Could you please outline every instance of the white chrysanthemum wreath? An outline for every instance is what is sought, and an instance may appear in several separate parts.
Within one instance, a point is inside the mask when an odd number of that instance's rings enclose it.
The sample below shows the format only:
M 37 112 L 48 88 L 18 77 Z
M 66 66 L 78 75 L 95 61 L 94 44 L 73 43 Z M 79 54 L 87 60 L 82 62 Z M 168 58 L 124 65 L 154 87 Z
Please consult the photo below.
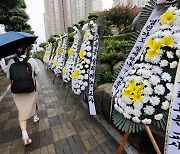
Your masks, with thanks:
M 97 25 L 92 21 L 89 21 L 91 22 L 84 25 L 82 30 L 86 32 L 85 33 L 83 37 L 83 40 L 80 51 L 79 52 L 77 60 L 77 63 L 71 77 L 72 77 L 72 89 L 75 94 L 80 95 L 82 91 L 83 91 L 88 87 L 89 71 L 90 66 L 91 62 L 92 55 L 93 45 L 94 34 L 97 29 Z
M 74 41 L 71 48 L 68 51 L 68 58 L 64 67 L 63 66 L 62 75 L 63 81 L 67 83 L 68 82 L 71 80 L 71 76 L 73 72 L 77 57 L 78 53 L 77 52 L 81 36 L 80 32 L 74 25 L 73 29 L 74 27 L 74 33 L 75 33 L 74 37 Z
M 56 76 L 57 75 L 58 75 L 62 73 L 62 71 L 65 61 L 65 56 L 67 48 L 67 45 L 68 39 L 66 35 L 64 35 L 62 39 L 62 46 L 60 45 L 58 49 L 57 47 L 56 53 L 58 53 L 57 57 L 56 66 L 54 70 L 53 70 Z
M 180 54 L 180 11 L 175 7 L 171 7 L 161 16 L 161 20 L 159 25 L 154 34 L 150 36 L 147 42 L 143 53 L 140 58 L 129 72 L 127 76 L 124 79 L 121 85 L 115 98 L 115 103 L 114 108 L 120 113 L 127 119 L 131 120 L 136 123 L 151 124 L 152 122 L 156 125 L 156 121 L 160 121 L 159 125 L 160 129 L 162 123 L 166 125 L 166 119 L 163 119 L 164 114 L 169 109 L 174 83 L 178 61 Z
M 46 48 L 45 53 L 43 59 L 43 60 L 45 64 L 46 65 L 47 65 L 50 57 L 52 46 L 52 44 L 50 43 L 46 45 Z

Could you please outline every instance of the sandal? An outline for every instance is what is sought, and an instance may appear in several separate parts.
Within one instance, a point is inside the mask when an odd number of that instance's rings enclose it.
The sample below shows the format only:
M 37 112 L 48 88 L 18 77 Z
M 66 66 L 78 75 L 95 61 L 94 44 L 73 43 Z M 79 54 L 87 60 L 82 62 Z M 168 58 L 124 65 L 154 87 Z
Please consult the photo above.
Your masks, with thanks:
M 32 139 L 28 138 L 24 139 L 22 138 L 24 142 L 25 147 L 27 145 L 28 145 L 32 143 Z
M 37 117 L 33 117 L 33 121 L 35 125 L 36 124 L 39 122 L 39 118 Z

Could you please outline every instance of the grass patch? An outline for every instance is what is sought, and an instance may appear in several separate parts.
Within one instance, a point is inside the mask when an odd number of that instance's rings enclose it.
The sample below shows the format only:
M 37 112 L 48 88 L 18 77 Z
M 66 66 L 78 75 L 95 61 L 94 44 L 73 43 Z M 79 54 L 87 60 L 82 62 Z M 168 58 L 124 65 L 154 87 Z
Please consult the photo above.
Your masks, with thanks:
M 0 75 L 0 81 L 3 80 L 7 79 L 6 78 L 5 74 L 1 74 L 3 75 Z

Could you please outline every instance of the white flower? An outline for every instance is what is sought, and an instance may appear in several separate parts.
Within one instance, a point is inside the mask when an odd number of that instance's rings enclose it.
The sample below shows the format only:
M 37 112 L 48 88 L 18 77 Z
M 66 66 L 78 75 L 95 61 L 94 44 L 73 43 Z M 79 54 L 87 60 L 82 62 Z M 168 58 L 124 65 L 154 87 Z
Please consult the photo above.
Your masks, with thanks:
M 143 57 L 145 56 L 141 55 L 140 57 L 140 61 L 143 61 Z
M 176 49 L 176 54 L 179 59 L 180 57 L 180 49 L 178 49 L 177 51 Z
M 89 65 L 87 64 L 86 63 L 85 68 L 89 68 Z
M 85 70 L 82 70 L 81 73 L 84 74 L 85 72 Z
M 149 86 L 151 86 L 150 82 L 148 80 L 144 80 L 142 81 L 144 85 Z
M 130 98 L 127 98 L 123 97 L 123 101 L 127 104 L 132 104 L 132 102 Z
M 164 81 L 172 82 L 171 81 L 172 78 L 169 73 L 163 72 L 165 73 L 162 73 L 161 79 Z
M 142 99 L 142 103 L 144 104 L 148 102 L 150 100 L 150 96 L 146 95 L 144 95 Z
M 91 52 L 88 52 L 87 55 L 87 57 L 91 57 L 92 53 L 91 55 Z
M 88 59 L 87 59 L 84 61 L 88 64 L 90 64 L 90 60 Z
M 135 75 L 134 80 L 138 83 L 142 82 L 143 78 L 140 76 L 136 76 Z
M 133 111 L 132 107 L 128 106 L 126 106 L 124 110 L 125 113 L 130 115 L 130 113 L 131 115 Z
M 160 26 L 160 29 L 164 30 L 165 29 L 171 29 L 171 26 L 167 24 L 164 24 Z
M 81 90 L 85 90 L 85 86 L 81 86 Z
M 131 119 L 131 116 L 129 114 L 125 113 L 123 113 L 124 117 L 127 119 Z
M 172 92 L 168 93 L 165 97 L 166 99 L 170 101 L 172 97 Z
M 158 114 L 154 116 L 154 119 L 157 120 L 161 120 L 163 118 L 163 114 Z
M 133 121 L 136 123 L 140 123 L 140 119 L 137 117 L 133 117 L 132 120 Z
M 170 51 L 167 52 L 167 57 L 171 59 L 174 58 L 174 54 Z
M 150 98 L 150 103 L 154 106 L 159 105 L 160 102 L 160 98 L 156 96 Z
M 153 33 L 151 37 L 155 38 L 162 37 L 162 33 L 163 34 L 161 30 L 158 31 L 157 30 L 154 34 Z
M 153 73 L 149 70 L 142 70 L 142 76 L 145 78 L 149 78 L 152 74 Z
M 136 71 L 137 70 L 131 69 L 129 72 L 129 74 L 134 74 Z
M 175 84 L 170 83 L 166 83 L 166 87 L 170 90 L 168 91 L 173 91 L 174 85 Z
M 87 80 L 89 76 L 87 75 L 89 74 L 85 74 L 84 76 L 84 80 L 85 78 Z
M 152 115 L 154 113 L 155 109 L 152 107 L 154 106 L 146 105 L 147 106 L 143 109 L 146 114 L 148 115 Z
M 135 108 L 133 112 L 133 113 L 136 117 L 140 117 L 142 114 L 140 110 L 141 109 L 137 109 Z
M 172 32 L 168 30 L 164 30 L 166 31 L 162 32 L 162 36 L 172 36 Z
M 177 61 L 172 61 L 174 62 L 170 63 L 170 68 L 176 68 L 177 64 Z
M 134 108 L 141 110 L 143 107 L 143 106 L 142 102 L 138 102 L 140 103 L 133 103 Z
M 155 74 L 159 74 L 159 76 L 162 72 L 162 68 L 161 68 L 158 66 L 154 66 L 152 69 L 153 73 Z
M 127 105 L 123 102 L 121 102 L 118 98 L 118 104 L 124 109 L 126 106 Z
M 88 29 L 88 23 L 84 25 L 83 26 L 82 30 L 85 31 L 89 30 Z
M 152 85 L 158 85 L 156 84 L 160 83 L 160 78 L 158 77 L 160 76 L 152 75 L 149 80 L 150 81 Z
M 90 51 L 91 51 L 91 46 L 87 46 L 85 49 L 85 50 Z
M 166 101 L 162 103 L 161 109 L 165 110 L 169 109 L 170 103 L 167 101 Z
M 151 62 L 154 64 L 158 64 L 160 61 L 160 59 L 162 55 L 158 55 L 154 56 L 152 59 L 151 57 Z
M 119 106 L 116 104 L 114 104 L 114 108 L 118 111 Z
M 123 113 L 124 112 L 122 108 L 121 107 L 117 107 L 116 109 L 119 113 Z
M 159 95 L 163 95 L 165 91 L 165 89 L 163 85 L 156 85 L 154 89 L 155 90 L 155 94 L 156 93 Z
M 147 124 L 151 124 L 151 119 L 148 119 L 146 118 L 142 120 L 142 123 L 146 125 Z
M 144 89 L 144 94 L 148 95 L 152 95 L 153 91 L 151 87 L 147 87 L 145 88 Z
M 162 60 L 160 64 L 161 67 L 166 67 L 168 65 L 168 61 L 166 60 Z

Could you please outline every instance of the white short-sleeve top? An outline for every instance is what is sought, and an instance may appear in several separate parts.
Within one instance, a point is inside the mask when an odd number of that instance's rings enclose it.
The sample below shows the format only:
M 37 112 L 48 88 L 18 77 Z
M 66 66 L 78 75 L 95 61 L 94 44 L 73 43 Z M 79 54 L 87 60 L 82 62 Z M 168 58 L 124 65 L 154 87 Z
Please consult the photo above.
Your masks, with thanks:
M 35 59 L 30 57 L 28 61 L 30 64 L 32 68 L 32 71 L 33 72 L 35 72 L 36 75 L 38 76 L 39 75 L 41 70 L 40 70 L 38 65 Z M 11 64 L 12 64 L 16 62 L 12 59 L 10 59 L 8 63 L 7 70 L 7 77 L 9 80 L 10 76 L 9 71 Z M 27 56 L 23 55 L 19 58 L 18 56 L 19 61 L 23 61 L 23 59 Z M 34 80 L 34 73 L 31 73 L 33 74 L 32 75 L 32 76 Z

